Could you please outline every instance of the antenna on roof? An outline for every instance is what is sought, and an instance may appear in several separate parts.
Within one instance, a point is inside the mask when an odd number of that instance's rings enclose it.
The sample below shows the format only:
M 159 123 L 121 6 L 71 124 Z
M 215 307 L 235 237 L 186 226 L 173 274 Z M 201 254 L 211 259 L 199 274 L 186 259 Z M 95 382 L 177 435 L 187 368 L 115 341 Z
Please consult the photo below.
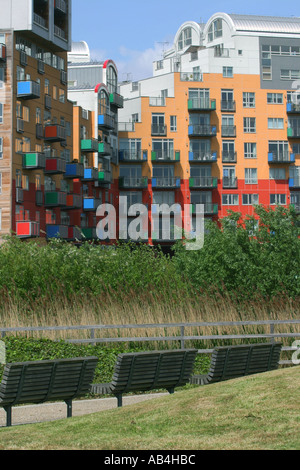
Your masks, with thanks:
M 162 55 L 163 57 L 166 50 L 165 46 L 171 44 L 167 41 L 163 41 L 165 42 L 158 42 L 158 44 L 162 45 Z

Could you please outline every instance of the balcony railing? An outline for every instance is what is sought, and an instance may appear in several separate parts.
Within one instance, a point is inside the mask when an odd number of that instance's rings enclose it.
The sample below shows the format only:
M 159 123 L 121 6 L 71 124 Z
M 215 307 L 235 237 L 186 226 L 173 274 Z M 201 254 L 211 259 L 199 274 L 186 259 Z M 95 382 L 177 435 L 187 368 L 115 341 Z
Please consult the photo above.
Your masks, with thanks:
M 131 189 L 129 188 L 135 189 L 133 188 L 139 189 L 143 189 L 147 188 L 148 184 L 148 180 L 147 177 L 119 177 L 119 188 L 126 188 Z
M 184 73 L 180 73 L 180 80 L 183 81 L 193 81 L 202 82 L 203 80 L 203 74 L 199 72 L 186 72 Z
M 98 145 L 98 153 L 103 156 L 106 155 L 111 155 L 112 153 L 112 147 L 106 142 L 99 142 Z
M 223 177 L 223 189 L 237 189 L 238 185 L 238 181 L 236 177 Z
M 193 98 L 188 100 L 188 110 L 190 111 L 194 110 L 201 111 L 215 111 L 216 109 L 216 100 L 214 99 L 209 99 Z
M 236 126 L 232 126 L 222 125 L 221 132 L 222 137 L 236 137 Z
M 217 178 L 213 177 L 191 177 L 189 180 L 189 187 L 192 188 L 205 188 L 212 189 L 217 188 L 218 181 Z
M 141 162 L 147 161 L 147 151 L 145 150 L 140 151 L 124 150 L 119 150 L 119 160 L 123 162 Z
M 110 102 L 111 106 L 113 106 L 117 108 L 123 108 L 123 100 L 124 102 L 123 96 L 117 93 L 111 93 L 110 96 Z
M 157 107 L 165 106 L 166 102 L 165 98 L 163 97 L 149 97 L 149 106 L 159 106 Z
M 40 26 L 45 29 L 47 29 L 47 22 L 44 18 L 39 15 L 35 13 L 33 13 L 33 22 L 39 26 Z
M 82 235 L 84 239 L 90 240 L 97 239 L 96 228 L 94 227 L 90 227 L 92 228 L 84 227 L 86 228 L 81 228 Z
M 98 169 L 93 167 L 94 168 L 85 168 L 84 171 L 83 181 L 96 181 L 98 178 Z
M 300 176 L 295 176 L 297 177 L 293 177 L 289 178 L 289 187 L 292 188 L 300 189 Z
M 102 114 L 98 115 L 98 128 L 101 129 L 113 130 L 115 126 L 115 122 L 113 118 L 113 117 L 108 114 Z
M 291 113 L 291 114 L 295 113 L 296 114 L 300 113 L 300 103 L 296 103 L 288 102 L 286 107 L 287 113 Z
M 232 100 L 222 100 L 221 103 L 221 111 L 230 112 L 235 112 L 236 110 L 236 102 Z
M 299 124 L 291 127 L 288 127 L 287 132 L 288 139 L 289 138 L 300 138 L 300 122 Z
M 46 225 L 46 237 L 47 239 L 51 238 L 55 238 L 68 239 L 68 226 L 66 225 L 56 225 L 52 224 L 50 225 Z
M 152 180 L 152 188 L 171 188 L 173 189 L 180 188 L 180 182 L 181 184 L 180 178 L 176 177 L 153 177 Z
M 222 154 L 222 162 L 225 163 L 236 163 L 237 161 L 237 152 L 233 152 L 223 151 Z
M 78 179 L 76 178 L 82 179 L 84 176 L 84 167 L 82 164 L 78 163 L 67 163 L 66 166 L 66 171 L 64 177 L 66 179 Z
M 217 161 L 217 152 L 216 152 L 195 151 L 192 152 L 189 152 L 189 162 L 192 163 L 212 163 Z
M 18 81 L 17 84 L 17 98 L 27 100 L 40 98 L 40 84 L 34 81 L 27 80 L 25 81 Z
M 151 152 L 151 158 L 152 162 L 158 163 L 159 162 L 179 162 L 180 160 L 180 151 L 176 150 L 177 151 L 170 150 L 172 151 L 157 150 Z
M 61 39 L 65 40 L 66 39 L 66 35 L 65 31 L 64 31 L 59 27 L 56 25 L 54 25 L 54 35 L 60 38 Z
M 5 45 L 1 43 L 0 46 L 0 62 L 5 62 L 6 60 L 6 47 Z
M 16 236 L 19 238 L 26 238 L 39 237 L 40 233 L 40 229 L 39 224 L 38 222 L 26 221 L 19 221 L 17 222 L 16 223 Z
M 60 158 L 46 158 L 46 162 L 44 172 L 46 174 L 61 174 L 66 172 L 66 161 Z
M 134 132 L 135 130 L 135 122 L 118 122 L 118 131 L 121 132 Z
M 81 152 L 88 153 L 98 152 L 99 148 L 99 144 L 98 140 L 94 139 L 84 139 L 82 140 L 81 141 Z
M 52 124 L 54 125 L 49 125 L 45 126 L 44 133 L 44 139 L 45 141 L 56 142 L 61 142 L 66 140 L 66 131 L 65 127 L 62 126 L 57 124 Z
M 101 205 L 101 200 L 93 197 L 84 197 L 83 200 L 83 210 L 86 211 L 96 211 L 99 205 Z
M 111 171 L 101 169 L 98 173 L 98 184 L 110 184 L 112 181 L 112 175 Z
M 151 135 L 156 136 L 166 136 L 167 134 L 167 127 L 166 125 L 162 125 L 152 124 L 151 129 Z
M 67 5 L 65 1 L 66 0 L 55 0 L 54 2 L 54 6 L 55 10 L 59 11 L 61 13 L 66 14 L 67 12 Z
M 205 203 L 198 202 L 200 203 L 193 203 L 191 209 L 192 215 L 195 215 L 197 210 L 196 205 L 199 204 L 204 206 L 204 215 L 217 215 L 218 213 L 218 204 L 212 203 L 203 202 Z
M 64 210 L 81 209 L 83 204 L 83 200 L 81 195 L 77 194 L 69 193 L 71 194 L 67 194 L 66 201 L 66 207 L 64 207 Z
M 211 137 L 216 136 L 217 132 L 217 130 L 216 126 L 206 125 L 189 125 L 188 130 L 188 135 L 191 136 L 196 136 Z
M 268 155 L 268 162 L 271 163 L 294 163 L 295 161 L 295 155 L 294 153 L 284 152 L 269 152 Z
M 23 159 L 22 165 L 23 163 L 23 169 L 29 170 L 32 169 L 44 169 L 46 164 L 46 161 L 45 156 L 43 153 L 35 152 L 29 152 L 31 153 L 27 153 L 23 154 Z
M 45 191 L 44 196 L 45 196 L 45 200 L 44 205 L 48 207 L 62 207 L 66 206 L 66 200 L 67 194 L 64 192 L 54 190 L 56 191 Z

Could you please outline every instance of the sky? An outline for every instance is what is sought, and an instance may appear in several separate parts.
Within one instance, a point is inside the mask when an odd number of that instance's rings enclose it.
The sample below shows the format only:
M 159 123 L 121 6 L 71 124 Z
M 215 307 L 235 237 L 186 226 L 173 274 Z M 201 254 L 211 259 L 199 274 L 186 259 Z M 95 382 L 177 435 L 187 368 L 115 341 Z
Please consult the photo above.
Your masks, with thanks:
M 100 0 L 72 0 L 72 40 L 76 42 L 84 40 L 89 46 L 92 59 L 101 61 L 111 59 L 116 63 L 120 81 L 127 80 L 135 81 L 152 76 L 152 62 L 162 58 L 163 51 L 171 48 L 175 35 L 179 28 L 185 21 L 206 22 L 215 13 L 220 12 L 240 14 L 295 17 L 300 15 L 296 0 L 287 3 L 277 0 L 253 0 L 249 2 L 243 2 L 239 0 L 204 2 L 197 0 L 115 0 L 111 2 Z

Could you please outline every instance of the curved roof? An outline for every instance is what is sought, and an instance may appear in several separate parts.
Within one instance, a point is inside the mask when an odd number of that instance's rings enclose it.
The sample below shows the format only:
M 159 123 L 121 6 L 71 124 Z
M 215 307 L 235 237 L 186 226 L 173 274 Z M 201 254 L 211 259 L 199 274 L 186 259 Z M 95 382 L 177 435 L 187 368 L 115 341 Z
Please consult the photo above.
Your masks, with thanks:
M 293 34 L 300 34 L 300 17 L 280 17 L 266 16 L 248 15 L 228 14 L 232 21 L 235 30 L 238 31 L 266 32 L 268 33 L 272 32 L 276 33 Z
M 85 41 L 82 41 L 78 42 L 72 42 L 72 46 L 71 51 L 72 54 L 86 55 L 89 54 L 89 49 L 88 45 Z

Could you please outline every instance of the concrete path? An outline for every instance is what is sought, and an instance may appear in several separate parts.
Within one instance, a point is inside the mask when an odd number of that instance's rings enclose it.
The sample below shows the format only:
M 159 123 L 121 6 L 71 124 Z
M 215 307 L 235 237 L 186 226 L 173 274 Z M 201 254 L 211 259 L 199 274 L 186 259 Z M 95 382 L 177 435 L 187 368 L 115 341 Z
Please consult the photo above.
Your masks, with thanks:
M 67 408 L 65 402 L 59 402 L 55 403 L 47 403 L 35 405 L 23 405 L 12 407 L 12 425 L 16 425 L 50 421 L 66 418 Z M 110 398 L 81 400 L 73 400 L 72 415 L 73 417 L 85 415 L 110 409 L 117 408 L 117 399 L 114 397 Z M 169 393 L 155 393 L 151 394 L 135 395 L 123 396 L 123 406 L 127 406 L 136 403 L 166 395 Z M 0 407 L 0 427 L 6 426 L 6 413 L 4 409 Z

